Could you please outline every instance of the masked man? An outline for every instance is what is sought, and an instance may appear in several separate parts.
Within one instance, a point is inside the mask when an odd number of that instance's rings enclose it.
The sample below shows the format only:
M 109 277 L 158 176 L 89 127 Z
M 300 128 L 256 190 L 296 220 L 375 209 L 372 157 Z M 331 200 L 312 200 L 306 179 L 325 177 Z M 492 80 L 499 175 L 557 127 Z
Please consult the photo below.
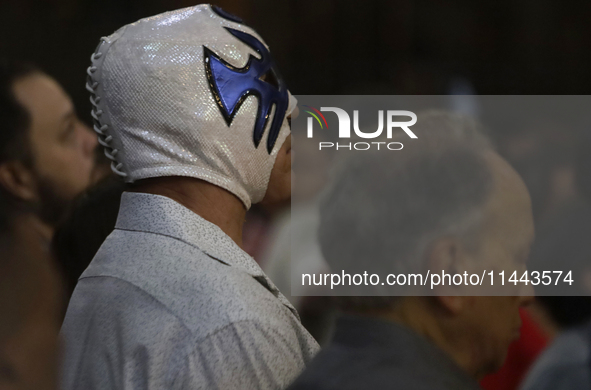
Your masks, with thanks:
M 213 6 L 201 5 L 147 18 L 123 27 L 101 41 L 92 58 L 87 88 L 92 92 L 94 127 L 116 173 L 131 184 L 130 191 L 123 194 L 115 231 L 109 236 L 81 278 L 71 300 L 62 330 L 66 344 L 63 383 L 65 389 L 199 389 L 277 389 L 286 387 L 304 367 L 319 347 L 303 327 L 295 310 L 251 258 L 241 248 L 242 226 L 247 209 L 255 202 L 283 202 L 290 196 L 291 146 L 289 118 L 296 104 L 279 75 L 263 40 L 237 18 Z

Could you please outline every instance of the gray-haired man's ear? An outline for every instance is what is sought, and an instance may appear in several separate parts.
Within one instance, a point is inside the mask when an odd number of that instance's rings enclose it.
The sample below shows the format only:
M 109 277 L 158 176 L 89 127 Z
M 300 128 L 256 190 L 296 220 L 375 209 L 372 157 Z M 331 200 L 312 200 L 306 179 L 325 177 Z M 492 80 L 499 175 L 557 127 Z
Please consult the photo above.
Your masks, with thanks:
M 447 312 L 453 314 L 451 315 L 456 315 L 461 313 L 465 305 L 466 297 L 462 296 L 439 296 L 435 297 L 438 302 Z
M 435 241 L 430 247 L 426 254 L 427 258 L 426 263 L 431 274 L 442 274 L 442 272 L 452 277 L 462 269 L 465 261 L 464 250 L 459 241 L 453 237 L 444 237 Z M 460 296 L 456 286 L 447 282 L 444 282 L 434 287 L 433 291 L 436 296 L 437 301 L 448 313 L 457 314 L 462 311 L 464 304 L 464 297 Z
M 26 201 L 32 201 L 37 198 L 36 183 L 33 174 L 30 169 L 26 168 L 20 161 L 11 161 L 0 164 L 0 186 L 7 192 L 19 199 Z

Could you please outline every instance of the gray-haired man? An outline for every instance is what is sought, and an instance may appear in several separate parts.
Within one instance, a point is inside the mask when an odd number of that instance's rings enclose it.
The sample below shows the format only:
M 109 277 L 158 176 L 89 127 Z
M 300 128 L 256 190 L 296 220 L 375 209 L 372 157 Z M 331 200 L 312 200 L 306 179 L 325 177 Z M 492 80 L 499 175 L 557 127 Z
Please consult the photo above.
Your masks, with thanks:
M 444 113 L 421 114 L 413 130 L 419 137 L 396 153 L 358 153 L 346 162 L 328 193 L 320 211 L 320 243 L 324 255 L 333 270 L 345 270 L 349 273 L 360 273 L 371 269 L 398 273 L 424 272 L 437 269 L 452 274 L 467 270 L 524 267 L 534 232 L 529 195 L 520 177 L 490 146 L 471 121 Z M 510 342 L 519 335 L 520 322 L 519 307 L 530 299 L 523 296 L 468 296 L 461 286 L 438 290 L 434 296 L 365 297 L 342 297 L 341 302 L 346 313 L 337 323 L 333 340 L 314 360 L 293 385 L 292 389 L 447 389 L 479 389 L 477 379 L 501 366 Z

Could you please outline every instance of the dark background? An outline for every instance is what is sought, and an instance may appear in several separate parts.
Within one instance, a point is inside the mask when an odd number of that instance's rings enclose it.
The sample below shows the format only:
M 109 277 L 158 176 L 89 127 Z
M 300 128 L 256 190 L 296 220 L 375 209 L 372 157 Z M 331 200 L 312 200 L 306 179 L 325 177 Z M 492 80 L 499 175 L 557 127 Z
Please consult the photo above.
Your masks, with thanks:
M 591 94 L 591 1 L 510 0 L 415 0 L 284 0 L 219 0 L 215 4 L 241 17 L 266 40 L 292 93 L 298 95 L 365 94 L 369 95 L 392 94 L 558 95 Z M 187 0 L 0 0 L 0 54 L 33 61 L 58 80 L 72 96 L 81 118 L 89 123 L 90 97 L 85 89 L 86 69 L 100 37 L 111 34 L 123 25 L 163 12 L 197 4 Z M 509 160 L 526 181 L 533 199 L 536 220 L 541 221 L 577 196 L 579 185 L 574 183 L 575 155 L 588 156 L 588 173 L 577 176 L 588 181 L 584 187 L 591 188 L 591 111 L 583 107 L 576 114 L 587 116 L 576 129 L 556 119 L 555 107 L 540 108 L 535 122 L 520 120 L 520 106 L 507 98 L 507 106 L 502 116 L 482 114 L 481 118 L 498 145 L 499 152 Z
M 215 3 L 230 12 L 240 16 L 260 33 L 269 45 L 293 94 L 446 94 L 459 80 L 468 81 L 475 94 L 587 94 L 591 89 L 591 2 L 577 0 L 564 2 L 544 0 L 508 1 L 368 0 L 362 1 L 340 0 L 249 0 L 241 1 L 223 0 Z M 123 25 L 161 12 L 197 4 L 186 0 L 13 0 L 0 2 L 0 53 L 33 61 L 59 80 L 74 98 L 83 119 L 90 108 L 84 87 L 86 67 L 100 37 L 110 34 Z

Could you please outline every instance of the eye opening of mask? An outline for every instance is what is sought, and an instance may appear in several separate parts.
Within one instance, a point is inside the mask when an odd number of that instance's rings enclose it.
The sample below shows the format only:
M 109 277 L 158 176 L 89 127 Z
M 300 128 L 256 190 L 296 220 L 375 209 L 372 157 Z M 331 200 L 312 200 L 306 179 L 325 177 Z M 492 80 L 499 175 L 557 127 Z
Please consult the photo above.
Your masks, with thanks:
M 260 80 L 265 82 L 273 86 L 278 89 L 279 89 L 279 85 L 278 78 L 273 69 L 271 67 L 266 73 L 259 77 Z

